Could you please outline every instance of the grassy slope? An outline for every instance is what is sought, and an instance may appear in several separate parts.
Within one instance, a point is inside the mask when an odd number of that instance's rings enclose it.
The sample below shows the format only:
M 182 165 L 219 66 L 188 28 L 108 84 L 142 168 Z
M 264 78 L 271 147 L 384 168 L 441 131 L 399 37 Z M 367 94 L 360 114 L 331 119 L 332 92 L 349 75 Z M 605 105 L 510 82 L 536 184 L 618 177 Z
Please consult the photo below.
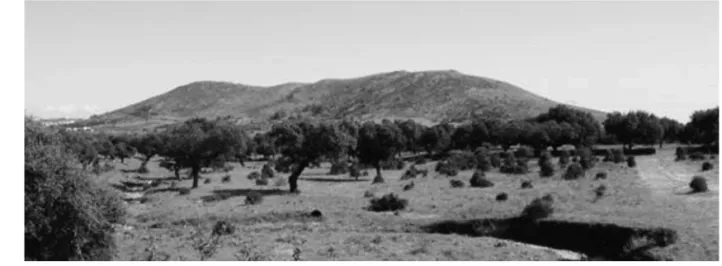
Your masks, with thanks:
M 150 203 L 131 205 L 132 217 L 128 223 L 135 228 L 119 235 L 121 250 L 118 259 L 148 259 L 148 248 L 154 246 L 155 259 L 198 260 L 200 255 L 193 248 L 193 239 L 206 239 L 215 220 L 229 219 L 239 224 L 239 231 L 222 239 L 222 245 L 211 259 L 220 260 L 255 259 L 291 260 L 294 248 L 299 247 L 302 260 L 549 260 L 558 258 L 552 253 L 497 239 L 419 233 L 414 225 L 423 225 L 439 220 L 514 216 L 533 198 L 549 193 L 556 194 L 554 219 L 612 222 L 632 226 L 661 226 L 676 229 L 680 234 L 680 241 L 676 245 L 656 251 L 678 260 L 718 260 L 718 166 L 715 162 L 715 170 L 701 174 L 710 178 L 712 192 L 687 196 L 683 188 L 669 190 L 649 185 L 650 180 L 640 178 L 639 171 L 648 171 L 646 162 L 641 162 L 638 168 L 631 169 L 623 165 L 600 163 L 581 181 L 561 181 L 559 172 L 551 179 L 539 179 L 537 167 L 532 163 L 532 173 L 520 176 L 509 176 L 493 171 L 486 176 L 496 184 L 492 189 L 450 188 L 449 178 L 432 173 L 427 177 L 419 177 L 413 190 L 404 192 L 401 187 L 409 181 L 399 181 L 402 171 L 385 171 L 386 184 L 372 185 L 367 178 L 355 183 L 344 176 L 327 176 L 328 168 L 312 169 L 305 172 L 300 183 L 301 195 L 268 195 L 260 205 L 247 206 L 242 202 L 249 189 L 272 191 L 273 187 L 257 187 L 244 177 L 252 170 L 238 166 L 230 173 L 233 180 L 230 184 L 220 184 L 221 173 L 206 174 L 213 180 L 185 197 L 173 192 L 153 193 Z M 410 200 L 409 208 L 398 216 L 388 213 L 373 213 L 362 210 L 369 202 L 362 195 L 367 190 L 378 194 L 394 192 Z M 685 181 L 698 172 L 699 162 L 669 162 L 673 152 L 670 148 L 653 157 L 663 162 L 665 167 L 674 167 Z M 292 212 L 320 209 L 326 217 L 320 221 L 302 218 Z M 594 203 L 592 189 L 606 183 L 608 196 Z M 166 177 L 171 175 L 153 164 L 147 177 Z M 113 183 L 131 174 L 110 172 L 102 175 Z M 608 171 L 609 179 L 602 181 L 592 181 L 596 171 Z M 494 196 L 500 192 L 509 193 L 509 201 L 496 203 Z M 520 190 L 521 180 L 533 180 L 534 189 Z M 464 170 L 456 178 L 468 183 L 472 172 Z M 193 237 L 197 227 L 204 233 L 205 237 Z M 132 161 L 126 168 L 137 167 L 138 162 Z M 434 162 L 422 166 L 433 170 Z M 190 186 L 190 180 L 185 180 L 180 186 Z M 220 192 L 227 197 L 216 197 Z M 700 197 L 713 200 L 699 201 Z M 158 228 L 149 228 L 156 223 Z

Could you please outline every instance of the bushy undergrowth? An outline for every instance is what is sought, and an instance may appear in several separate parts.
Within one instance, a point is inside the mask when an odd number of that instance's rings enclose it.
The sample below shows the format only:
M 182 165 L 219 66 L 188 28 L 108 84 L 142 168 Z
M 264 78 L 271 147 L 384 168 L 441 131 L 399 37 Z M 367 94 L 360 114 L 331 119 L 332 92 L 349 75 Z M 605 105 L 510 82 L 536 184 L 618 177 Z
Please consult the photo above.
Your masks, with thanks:
M 539 167 L 540 165 L 540 176 L 543 177 L 549 177 L 553 176 L 555 171 L 553 163 L 551 161 L 551 156 L 552 155 L 547 152 L 542 152 L 540 156 L 538 162 Z
M 338 160 L 340 161 L 337 161 L 332 164 L 328 174 L 331 175 L 340 175 L 344 174 L 349 173 L 350 167 L 349 167 L 347 162 L 343 160 Z
M 607 177 L 607 173 L 605 172 L 597 172 L 595 176 L 595 180 L 599 180 L 606 179 Z
M 480 147 L 482 148 L 478 148 L 475 152 L 476 162 L 476 168 L 482 171 L 487 171 L 491 170 L 492 166 L 490 158 L 490 154 L 486 148 Z
M 491 167 L 496 168 L 500 167 L 502 162 L 500 157 L 498 153 L 490 153 L 489 158 L 490 163 Z
M 500 168 L 500 172 L 510 174 L 524 174 L 528 173 L 528 167 L 526 159 L 522 158 L 517 158 L 513 155 L 508 155 L 504 160 L 504 161 Z
M 590 148 L 583 147 L 578 150 L 579 158 L 579 163 L 585 171 L 586 170 L 590 169 L 594 166 L 596 159 L 592 152 Z
M 700 176 L 695 176 L 690 183 L 690 187 L 694 193 L 706 192 L 708 189 L 707 182 L 705 178 Z
M 224 183 L 230 183 L 231 181 L 231 177 L 230 175 L 226 175 L 222 177 L 221 182 Z
M 687 158 L 687 150 L 682 148 L 683 147 L 677 147 L 675 150 L 675 160 L 678 161 L 686 160 Z
M 465 186 L 463 182 L 464 181 L 453 179 L 451 180 L 450 181 L 450 186 L 453 188 L 461 188 Z
M 504 201 L 508 200 L 508 195 L 509 194 L 501 192 L 503 193 L 501 193 L 497 194 L 495 198 L 496 201 Z
M 705 160 L 706 158 L 705 154 L 701 152 L 697 151 L 697 152 L 690 153 L 688 157 L 692 160 Z
M 59 140 L 56 134 L 32 122 L 26 119 L 25 127 L 25 260 L 109 260 L 113 258 L 116 246 L 113 235 L 113 223 L 124 223 L 125 208 L 120 196 L 105 186 L 94 181 L 83 172 L 75 168 L 74 157 Z
M 398 197 L 395 193 L 390 193 L 385 195 L 380 198 L 372 198 L 369 205 L 368 210 L 378 212 L 393 211 L 402 210 L 406 208 L 408 204 L 408 200 Z
M 251 191 L 246 197 L 245 200 L 245 204 L 250 205 L 254 205 L 262 203 L 263 199 L 263 195 L 260 193 L 255 191 Z M 262 179 L 260 180 L 264 180 L 266 179 Z
M 261 178 L 255 180 L 255 184 L 258 186 L 265 186 L 269 184 L 269 179 Z
M 530 158 L 534 156 L 534 152 L 532 148 L 525 146 L 521 146 L 514 152 L 514 156 L 515 156 L 518 158 Z
M 533 188 L 533 185 L 530 180 L 529 182 L 527 179 L 527 181 L 523 181 L 521 184 L 521 188 L 524 189 L 528 189 Z
M 261 171 L 261 178 L 271 178 L 275 177 L 275 173 L 274 171 L 269 164 L 264 164 Z
M 487 179 L 486 179 L 485 175 L 483 171 L 475 171 L 470 180 L 469 181 L 469 185 L 472 187 L 485 188 L 494 186 L 494 183 Z
M 435 171 L 441 174 L 449 176 L 454 176 L 458 175 L 459 170 L 456 164 L 451 163 L 447 161 L 439 161 L 436 166 Z
M 713 165 L 709 162 L 704 162 L 702 165 L 702 171 L 707 171 L 713 169 Z
M 521 214 L 521 217 L 527 219 L 531 220 L 535 220 L 545 218 L 551 216 L 553 213 L 553 199 L 550 195 L 546 195 L 545 197 L 539 198 L 534 199 L 531 203 L 524 208 Z
M 415 165 L 413 165 L 407 169 L 401 177 L 400 180 L 404 180 L 413 179 L 417 177 L 420 173 L 421 172 L 417 170 L 419 169 L 416 169 Z
M 560 167 L 564 168 L 565 167 L 570 163 L 570 154 L 568 150 L 562 150 L 560 151 L 559 152 L 559 163 Z
M 636 167 L 636 161 L 634 156 L 627 156 L 627 163 L 628 167 Z
M 247 176 L 247 178 L 250 180 L 256 180 L 261 179 L 261 174 L 257 171 L 255 171 L 250 173 Z
M 384 178 L 380 175 L 376 175 L 372 181 L 372 184 L 380 184 L 385 182 Z
M 563 176 L 564 180 L 573 180 L 578 179 L 584 176 L 585 171 L 579 163 L 573 163 L 566 167 L 567 168 Z

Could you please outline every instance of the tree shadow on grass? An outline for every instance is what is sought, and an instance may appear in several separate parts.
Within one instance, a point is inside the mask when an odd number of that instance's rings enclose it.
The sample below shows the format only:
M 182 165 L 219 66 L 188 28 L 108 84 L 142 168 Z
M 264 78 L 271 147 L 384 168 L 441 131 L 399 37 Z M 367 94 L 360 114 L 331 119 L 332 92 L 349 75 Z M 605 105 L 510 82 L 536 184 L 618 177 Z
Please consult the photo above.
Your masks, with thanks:
M 368 179 L 342 179 L 334 178 L 314 177 L 302 177 L 304 178 L 299 178 L 300 181 L 323 182 L 368 182 L 372 180 Z
M 288 190 L 274 189 L 218 189 L 212 191 L 213 194 L 201 197 L 204 202 L 212 202 L 224 200 L 234 197 L 244 197 L 252 193 L 257 193 L 263 196 L 280 195 L 292 194 Z

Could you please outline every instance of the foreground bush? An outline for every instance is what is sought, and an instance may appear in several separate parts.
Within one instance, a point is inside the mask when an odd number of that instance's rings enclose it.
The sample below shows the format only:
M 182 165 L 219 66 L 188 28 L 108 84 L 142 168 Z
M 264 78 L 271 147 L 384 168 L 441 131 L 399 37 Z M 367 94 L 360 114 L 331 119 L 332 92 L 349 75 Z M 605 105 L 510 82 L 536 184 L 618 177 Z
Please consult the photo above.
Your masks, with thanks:
M 705 178 L 700 176 L 695 176 L 690 183 L 690 186 L 693 192 L 697 193 L 701 192 L 705 192 L 709 190 L 708 189 L 707 182 Z
M 564 180 L 573 180 L 578 179 L 584 176 L 584 170 L 580 164 L 578 163 L 571 163 L 567 168 L 563 176 Z
M 472 187 L 483 188 L 490 187 L 494 186 L 494 183 L 489 180 L 485 178 L 485 175 L 483 171 L 476 171 L 474 173 L 469 181 L 470 186 Z
M 707 171 L 713 169 L 713 165 L 709 162 L 704 162 L 702 165 L 702 171 Z
M 405 209 L 408 204 L 408 200 L 400 198 L 394 193 L 390 193 L 385 195 L 380 198 L 372 198 L 370 201 L 370 205 L 368 208 L 368 210 L 376 212 L 395 211 Z
M 464 187 L 464 183 L 462 181 L 453 179 L 451 180 L 450 181 L 450 186 L 453 188 L 460 188 Z
M 550 195 L 543 196 L 545 197 L 535 199 L 528 205 L 524 208 L 521 214 L 521 217 L 527 219 L 531 220 L 535 220 L 545 218 L 551 216 L 553 213 L 553 200 Z
M 592 149 L 586 148 L 580 148 L 578 152 L 579 156 L 579 163 L 585 171 L 594 167 L 595 162 L 595 158 L 596 159 L 591 150 Z
M 113 234 L 113 223 L 124 223 L 125 210 L 123 202 L 116 193 L 103 185 L 96 183 L 83 172 L 73 167 L 76 162 L 74 155 L 67 150 L 56 135 L 31 121 L 26 120 L 25 129 L 25 255 L 25 260 L 109 260 L 113 258 L 116 247 Z

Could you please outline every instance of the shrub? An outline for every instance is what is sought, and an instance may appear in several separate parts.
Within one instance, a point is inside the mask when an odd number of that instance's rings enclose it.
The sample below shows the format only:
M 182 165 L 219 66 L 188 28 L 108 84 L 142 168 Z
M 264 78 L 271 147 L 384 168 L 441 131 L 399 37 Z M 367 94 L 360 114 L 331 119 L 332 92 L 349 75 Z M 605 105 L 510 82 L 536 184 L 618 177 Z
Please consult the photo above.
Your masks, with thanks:
M 429 160 L 425 157 L 422 156 L 420 157 L 415 158 L 414 163 L 418 165 L 419 164 L 426 164 L 428 161 Z
M 210 184 L 211 183 L 211 179 L 209 178 L 205 178 L 203 183 L 206 184 Z
M 113 223 L 123 223 L 126 211 L 120 196 L 114 191 L 95 181 L 71 165 L 76 161 L 74 154 L 67 151 L 56 135 L 26 120 L 25 129 L 25 241 L 25 260 L 111 260 L 116 248 L 113 232 Z
M 524 208 L 521 214 L 521 217 L 527 219 L 531 220 L 535 220 L 545 218 L 551 216 L 553 213 L 553 199 L 548 194 L 546 197 L 540 198 L 535 199 L 528 205 Z
M 260 204 L 263 200 L 263 195 L 260 193 L 255 191 L 251 191 L 246 197 L 245 200 L 245 204 L 249 205 L 253 205 Z M 258 179 L 261 180 L 266 180 L 264 179 Z
M 628 167 L 636 167 L 636 161 L 634 156 L 628 156 L 627 159 L 627 163 Z
M 178 189 L 179 195 L 186 195 L 190 194 L 191 190 L 190 188 L 180 188 Z
M 607 187 L 605 185 L 601 185 L 594 190 L 595 196 L 595 201 L 600 199 L 601 198 L 606 194 Z
M 322 212 L 320 210 L 314 209 L 314 210 L 310 212 L 310 216 L 313 217 L 314 217 L 318 218 L 323 216 Z
M 489 151 L 484 148 L 478 148 L 475 153 L 476 159 L 476 165 L 477 169 L 479 169 L 483 171 L 489 171 L 492 167 L 488 152 Z
M 491 167 L 496 168 L 500 167 L 502 162 L 500 157 L 498 153 L 492 153 L 489 155 L 489 159 Z
M 401 180 L 405 180 L 412 179 L 416 178 L 419 173 L 419 172 L 415 167 L 415 165 L 413 165 L 406 170 L 400 179 Z
M 372 181 L 372 184 L 375 184 L 384 183 L 385 181 L 381 175 L 377 175 Z
M 528 189 L 533 188 L 533 186 L 531 182 L 532 181 L 523 181 L 521 184 L 521 188 L 524 189 Z
M 563 176 L 564 180 L 571 180 L 578 179 L 583 176 L 584 176 L 584 170 L 580 164 L 578 163 L 571 163 L 567 168 Z
M 508 197 L 507 193 L 502 193 L 504 192 L 497 194 L 495 198 L 497 202 L 498 201 L 505 201 L 509 198 Z
M 569 163 L 570 158 L 569 151 L 567 150 L 561 150 L 559 153 L 559 161 L 560 167 L 566 167 Z
M 421 169 L 423 170 L 418 170 L 418 173 L 422 175 L 423 177 L 427 177 L 428 173 L 428 169 Z
M 586 170 L 591 169 L 594 165 L 595 161 L 595 157 L 594 156 L 589 148 L 584 147 L 584 148 L 579 149 L 578 154 L 579 152 L 579 162 L 583 169 Z
M 370 205 L 368 208 L 368 210 L 376 212 L 395 211 L 405 209 L 408 204 L 408 200 L 400 198 L 395 194 L 391 193 L 385 195 L 380 198 L 372 198 L 370 201 Z
M 483 188 L 490 187 L 494 186 L 494 183 L 489 180 L 485 178 L 485 175 L 483 171 L 475 171 L 470 180 L 469 181 L 470 186 L 473 187 Z
M 261 171 L 261 178 L 271 178 L 275 177 L 275 173 L 274 171 L 269 164 L 264 164 Z
M 617 163 L 621 163 L 625 161 L 625 156 L 622 150 L 620 149 L 613 149 L 612 152 L 612 162 Z
M 226 172 L 230 172 L 233 171 L 235 167 L 234 166 L 229 164 L 225 164 L 221 169 L 222 171 L 228 173 Z
M 705 178 L 700 176 L 694 176 L 692 180 L 689 185 L 694 193 L 704 192 L 708 191 L 708 189 L 707 182 Z
M 223 183 L 227 183 L 231 182 L 231 176 L 229 175 L 225 175 L 224 177 L 223 175 L 221 182 Z
M 360 166 L 359 168 L 358 164 L 354 164 L 349 167 L 349 176 L 354 178 L 357 179 L 361 176 Z
M 464 187 L 464 183 L 462 181 L 453 179 L 451 180 L 450 181 L 450 186 L 453 188 L 459 188 Z
M 446 163 L 453 165 L 453 167 L 461 171 L 468 170 L 476 168 L 477 162 L 477 158 L 474 153 L 468 152 L 454 152 L 447 158 Z
M 258 171 L 254 171 L 254 172 L 249 173 L 247 177 L 250 180 L 254 180 L 261 179 L 261 175 Z
M 349 167 L 347 162 L 342 160 L 341 160 L 334 162 L 331 166 L 330 170 L 328 174 L 331 175 L 338 175 L 345 174 L 349 172 Z
M 276 172 L 284 173 L 288 173 L 291 172 L 293 164 L 291 159 L 287 157 L 284 156 L 279 158 L 273 163 L 273 166 Z
M 364 197 L 367 198 L 371 198 L 375 197 L 374 193 L 370 191 L 365 191 L 364 193 Z
M 212 235 L 217 236 L 228 235 L 232 234 L 236 231 L 236 227 L 231 223 L 229 221 L 223 220 L 215 223 L 213 227 Z
M 705 160 L 706 158 L 706 156 L 701 152 L 696 151 L 698 152 L 694 152 L 690 154 L 689 155 L 689 159 L 694 160 Z
M 403 190 L 406 191 L 413 189 L 415 185 L 413 181 L 403 186 Z
M 606 162 L 612 162 L 613 160 L 613 154 L 611 149 L 605 149 L 604 152 L 604 156 L 603 161 Z
M 510 174 L 524 174 L 528 172 L 527 160 L 523 159 L 517 159 L 512 155 L 504 159 L 504 163 L 503 164 L 500 168 L 500 172 Z
M 255 180 L 255 184 L 258 186 L 265 186 L 269 184 L 269 183 L 268 179 L 260 178 Z
M 451 176 L 455 176 L 457 175 L 459 171 L 458 167 L 454 164 L 450 163 L 447 161 L 442 161 L 438 163 L 437 162 L 436 168 L 435 170 L 439 173 L 444 175 Z
M 553 165 L 551 161 L 551 155 L 548 153 L 542 153 L 539 159 L 538 163 L 540 167 L 540 176 L 543 177 L 550 177 L 554 175 L 555 170 Z
M 514 155 L 518 158 L 529 158 L 533 157 L 534 153 L 533 149 L 529 147 L 525 146 L 520 146 L 519 149 L 518 147 L 514 153 Z
M 597 172 L 595 176 L 595 180 L 597 180 L 606 179 L 607 177 L 607 173 L 605 172 Z
M 702 171 L 707 171 L 713 169 L 713 165 L 709 162 L 704 162 L 702 165 Z
M 683 147 L 677 147 L 675 151 L 676 161 L 686 160 L 687 158 L 687 150 L 682 148 Z
M 362 172 L 361 170 L 361 176 L 369 176 L 369 172 L 367 170 L 363 170 Z

